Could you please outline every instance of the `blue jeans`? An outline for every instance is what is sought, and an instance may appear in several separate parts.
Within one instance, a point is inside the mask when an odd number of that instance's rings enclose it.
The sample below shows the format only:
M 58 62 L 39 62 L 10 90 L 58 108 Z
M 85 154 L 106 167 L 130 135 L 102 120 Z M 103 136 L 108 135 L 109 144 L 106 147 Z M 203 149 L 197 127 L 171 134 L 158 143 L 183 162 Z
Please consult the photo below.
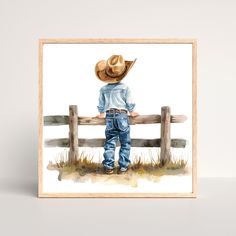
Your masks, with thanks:
M 108 169 L 112 169 L 114 168 L 115 158 L 115 151 L 117 140 L 119 139 L 121 145 L 119 153 L 119 158 L 118 162 L 120 170 L 122 171 L 126 171 L 130 163 L 130 146 L 131 142 L 130 135 L 130 128 L 128 119 L 128 115 L 124 113 L 118 113 L 110 114 L 108 111 L 106 114 L 106 129 L 105 131 L 106 139 L 104 147 L 104 155 L 103 166 Z

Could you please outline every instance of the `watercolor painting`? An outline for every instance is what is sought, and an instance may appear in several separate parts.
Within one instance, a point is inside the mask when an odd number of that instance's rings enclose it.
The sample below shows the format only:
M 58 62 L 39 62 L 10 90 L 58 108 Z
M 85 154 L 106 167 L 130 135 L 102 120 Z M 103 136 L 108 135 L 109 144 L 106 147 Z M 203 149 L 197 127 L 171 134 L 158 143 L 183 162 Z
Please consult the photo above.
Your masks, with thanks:
M 196 197 L 196 40 L 187 39 L 60 39 L 41 39 L 39 43 L 39 172 L 39 197 Z

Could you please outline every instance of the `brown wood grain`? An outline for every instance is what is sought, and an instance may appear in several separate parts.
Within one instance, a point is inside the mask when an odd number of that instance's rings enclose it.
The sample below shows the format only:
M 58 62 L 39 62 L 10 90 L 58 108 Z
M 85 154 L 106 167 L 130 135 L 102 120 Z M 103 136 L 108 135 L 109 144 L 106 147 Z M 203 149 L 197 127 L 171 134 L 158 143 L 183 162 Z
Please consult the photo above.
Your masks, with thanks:
M 161 143 L 160 139 L 131 139 L 131 146 L 134 147 L 160 147 L 160 143 Z M 79 138 L 78 141 L 78 146 L 81 147 L 103 147 L 105 141 L 106 140 L 102 138 L 98 139 L 85 139 Z M 69 147 L 69 139 L 67 138 L 60 138 L 58 139 L 46 139 L 44 143 L 45 147 Z M 183 148 L 187 145 L 187 141 L 184 139 L 171 139 L 171 147 L 176 148 Z M 117 146 L 120 146 L 120 144 L 118 141 Z
M 140 115 L 136 117 L 129 117 L 130 125 L 143 124 L 153 124 L 160 123 L 161 121 L 161 115 L 156 114 L 158 115 Z M 69 123 L 69 116 L 63 115 L 64 116 L 55 115 L 53 116 L 44 116 L 44 126 L 49 126 L 68 125 Z M 105 119 L 101 119 L 94 117 L 78 117 L 78 125 L 105 125 Z M 171 118 L 171 123 L 182 123 L 186 121 L 187 119 L 188 118 L 184 115 L 172 115 Z
M 75 105 L 70 105 L 69 108 L 69 144 L 70 148 L 69 153 L 69 163 L 72 164 L 76 162 L 78 158 L 78 115 L 77 106 Z
M 192 44 L 192 191 L 195 197 L 196 197 L 197 193 L 197 42 L 195 39 Z
M 171 118 L 170 107 L 166 106 L 161 108 L 161 145 L 160 160 L 162 164 L 163 165 L 167 164 L 170 161 L 171 157 L 170 147 L 171 147 L 170 128 Z

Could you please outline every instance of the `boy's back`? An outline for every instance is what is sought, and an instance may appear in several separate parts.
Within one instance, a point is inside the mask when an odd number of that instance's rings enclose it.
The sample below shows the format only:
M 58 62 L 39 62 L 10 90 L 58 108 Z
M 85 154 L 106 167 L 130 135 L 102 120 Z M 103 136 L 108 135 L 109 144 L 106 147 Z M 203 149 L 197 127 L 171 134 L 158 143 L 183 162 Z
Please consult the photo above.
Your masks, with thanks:
M 135 105 L 132 100 L 130 90 L 126 84 L 118 82 L 120 83 L 108 84 L 104 86 L 100 89 L 99 103 L 98 108 L 99 112 L 104 112 L 106 111 L 114 108 L 119 109 L 123 109 L 127 111 L 132 112 Z

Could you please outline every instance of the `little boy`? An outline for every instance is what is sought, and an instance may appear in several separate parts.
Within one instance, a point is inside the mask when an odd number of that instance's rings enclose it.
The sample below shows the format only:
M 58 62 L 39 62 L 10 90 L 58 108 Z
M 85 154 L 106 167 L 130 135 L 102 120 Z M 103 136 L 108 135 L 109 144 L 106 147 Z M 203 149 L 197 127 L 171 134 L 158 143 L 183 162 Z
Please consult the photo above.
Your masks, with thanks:
M 121 55 L 113 55 L 106 61 L 100 61 L 96 64 L 95 71 L 96 74 L 99 79 L 107 83 L 107 85 L 103 86 L 100 90 L 98 110 L 100 114 L 96 117 L 101 118 L 106 117 L 106 129 L 105 131 L 106 139 L 104 147 L 104 161 L 103 159 L 104 172 L 107 174 L 114 174 L 115 152 L 116 144 L 118 137 L 121 145 L 119 153 L 119 158 L 118 162 L 119 166 L 118 174 L 122 174 L 126 172 L 130 163 L 130 146 L 131 142 L 130 135 L 130 128 L 128 118 L 128 111 L 131 116 L 136 116 L 139 114 L 133 111 L 135 106 L 131 98 L 131 91 L 125 84 L 120 82 L 128 73 L 131 68 L 136 60 L 132 61 L 125 61 Z

